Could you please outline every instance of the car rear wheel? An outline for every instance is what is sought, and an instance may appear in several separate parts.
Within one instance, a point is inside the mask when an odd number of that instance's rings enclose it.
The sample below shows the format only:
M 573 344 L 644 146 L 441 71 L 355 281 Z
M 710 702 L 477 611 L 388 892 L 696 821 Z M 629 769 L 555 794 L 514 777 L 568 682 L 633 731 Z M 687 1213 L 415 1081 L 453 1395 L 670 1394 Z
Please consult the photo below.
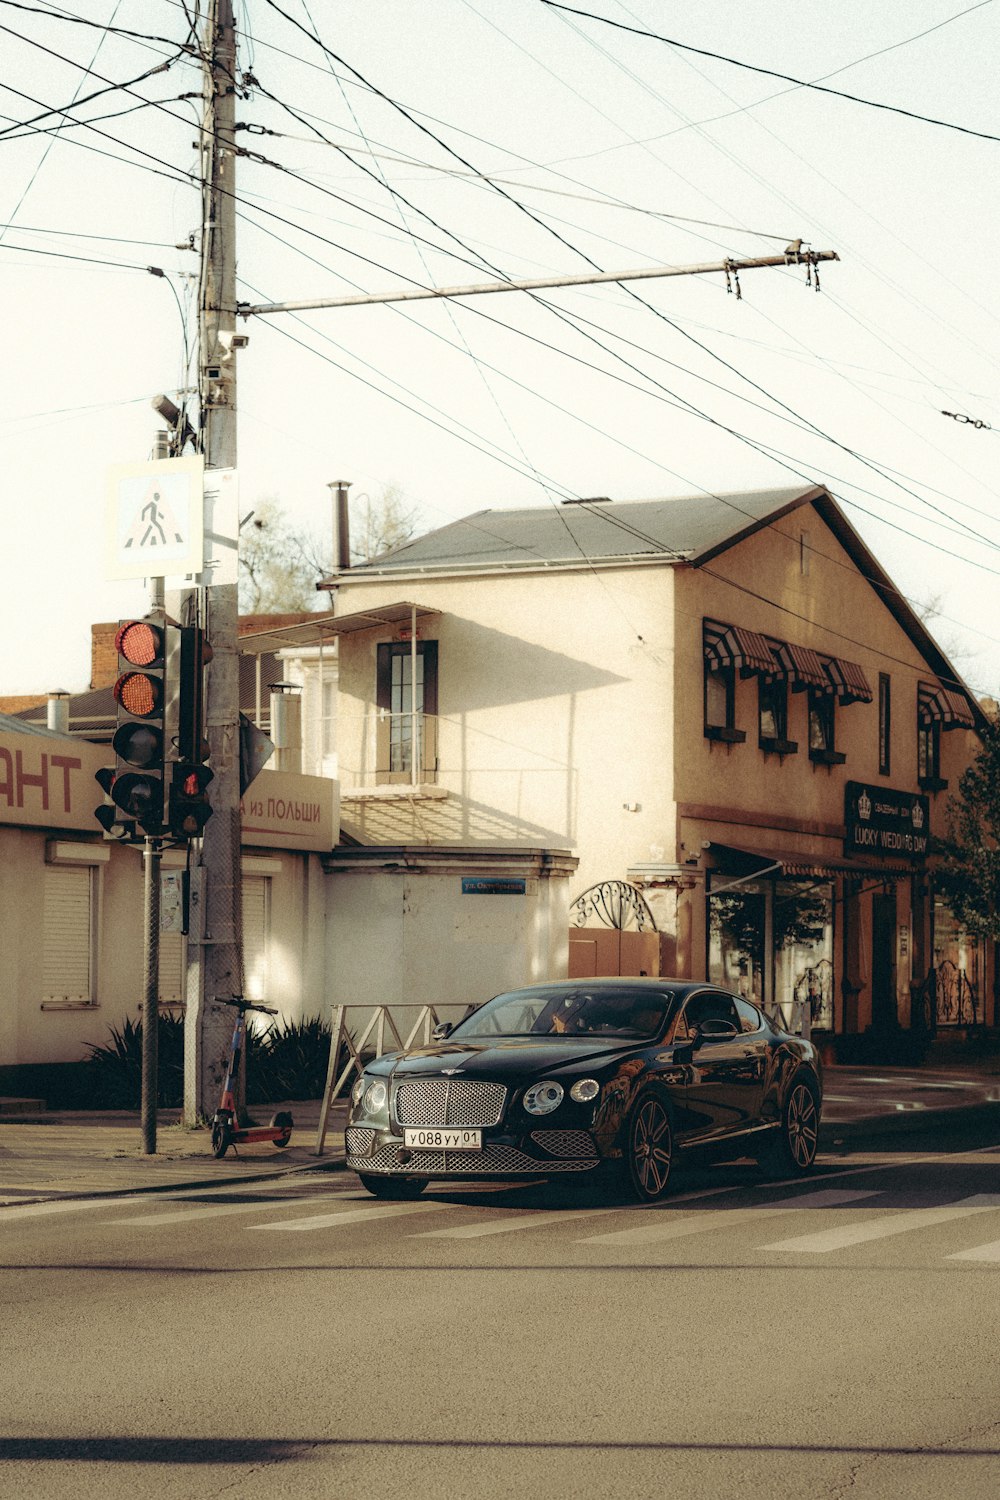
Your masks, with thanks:
M 797 1175 L 810 1171 L 814 1164 L 817 1152 L 820 1114 L 817 1092 L 811 1081 L 801 1075 L 793 1079 L 783 1108 L 780 1126 L 774 1134 L 762 1163 L 767 1170 L 784 1175 Z
M 634 1196 L 641 1202 L 653 1202 L 663 1196 L 668 1186 L 672 1164 L 672 1132 L 667 1105 L 658 1093 L 650 1091 L 640 1095 L 629 1117 L 625 1137 L 623 1167 L 627 1182 Z
M 366 1174 L 358 1174 L 361 1185 L 374 1196 L 381 1199 L 407 1200 L 417 1198 L 422 1194 L 428 1183 L 428 1179 L 396 1177 L 385 1177 Z

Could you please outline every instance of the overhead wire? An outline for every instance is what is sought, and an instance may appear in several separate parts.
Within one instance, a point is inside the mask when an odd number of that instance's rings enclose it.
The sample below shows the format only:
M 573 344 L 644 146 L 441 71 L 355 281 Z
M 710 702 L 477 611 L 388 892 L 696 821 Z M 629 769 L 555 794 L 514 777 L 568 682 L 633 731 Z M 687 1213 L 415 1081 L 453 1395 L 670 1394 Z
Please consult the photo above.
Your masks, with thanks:
M 1000 136 L 896 106 L 872 100 L 792 76 L 776 70 L 752 64 L 721 53 L 702 48 L 597 14 L 566 5 L 560 0 L 540 0 L 540 3 L 555 10 L 563 11 L 682 50 L 721 61 L 736 67 L 791 83 L 797 87 L 830 95 L 871 108 L 896 114 L 932 125 L 990 141 L 1000 141 Z

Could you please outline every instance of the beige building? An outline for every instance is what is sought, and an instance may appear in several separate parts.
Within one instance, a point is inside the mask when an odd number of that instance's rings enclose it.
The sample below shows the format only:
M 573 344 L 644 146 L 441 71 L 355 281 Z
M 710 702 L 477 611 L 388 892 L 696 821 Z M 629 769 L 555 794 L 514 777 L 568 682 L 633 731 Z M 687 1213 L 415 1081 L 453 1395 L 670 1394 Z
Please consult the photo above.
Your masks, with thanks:
M 831 1034 L 886 1033 L 920 1018 L 913 990 L 935 970 L 939 1021 L 994 1018 L 992 957 L 958 930 L 934 892 L 927 838 L 942 829 L 946 796 L 974 751 L 982 710 L 825 488 L 617 504 L 602 500 L 470 516 L 323 583 L 337 592 L 336 616 L 326 627 L 339 641 L 337 736 L 343 836 L 361 848 L 525 845 L 568 850 L 580 860 L 572 892 L 579 899 L 573 961 L 580 972 L 612 963 L 713 978 Z M 596 931 L 602 915 L 614 927 L 655 927 L 655 937 L 621 945 L 611 961 Z

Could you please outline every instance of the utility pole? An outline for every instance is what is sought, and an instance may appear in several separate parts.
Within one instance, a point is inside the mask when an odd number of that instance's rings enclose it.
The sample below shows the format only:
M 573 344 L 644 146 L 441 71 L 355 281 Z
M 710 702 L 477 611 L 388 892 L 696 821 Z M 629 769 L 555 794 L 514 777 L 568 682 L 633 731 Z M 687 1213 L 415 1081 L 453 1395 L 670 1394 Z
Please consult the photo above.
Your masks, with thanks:
M 227 1011 L 212 1004 L 213 996 L 229 997 L 243 993 L 239 740 L 238 585 L 223 584 L 203 588 L 185 602 L 189 614 L 200 607 L 201 623 L 214 651 L 207 675 L 206 728 L 214 777 L 210 793 L 213 812 L 200 845 L 192 848 L 185 1041 L 184 1119 L 190 1126 L 210 1116 L 225 1070 L 231 1026 Z M 204 108 L 201 153 L 203 208 L 199 321 L 199 384 L 202 446 L 207 470 L 237 468 L 237 399 L 235 321 L 236 279 L 235 197 L 237 149 L 235 138 L 237 83 L 236 44 L 232 0 L 210 0 L 204 34 Z

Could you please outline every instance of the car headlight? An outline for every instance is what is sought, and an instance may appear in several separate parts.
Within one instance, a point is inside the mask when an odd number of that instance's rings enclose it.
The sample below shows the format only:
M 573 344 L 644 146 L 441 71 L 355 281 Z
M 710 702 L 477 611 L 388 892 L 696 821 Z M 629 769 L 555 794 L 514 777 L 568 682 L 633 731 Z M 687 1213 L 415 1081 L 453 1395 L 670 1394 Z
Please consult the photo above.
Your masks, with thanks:
M 600 1086 L 597 1080 L 589 1078 L 579 1080 L 573 1084 L 570 1090 L 571 1099 L 579 1103 L 587 1103 L 596 1098 L 600 1091 Z
M 563 1086 L 555 1080 L 546 1080 L 530 1086 L 526 1091 L 523 1100 L 524 1110 L 533 1115 L 546 1115 L 555 1110 L 562 1101 L 564 1094 Z
M 364 1073 L 355 1082 L 351 1091 L 351 1113 L 353 1118 L 359 1115 L 377 1115 L 386 1113 L 388 1101 L 388 1088 L 385 1080 Z
M 367 1115 L 376 1115 L 381 1113 L 386 1109 L 388 1101 L 388 1089 L 384 1080 L 377 1078 L 370 1081 L 363 1095 L 363 1109 Z

